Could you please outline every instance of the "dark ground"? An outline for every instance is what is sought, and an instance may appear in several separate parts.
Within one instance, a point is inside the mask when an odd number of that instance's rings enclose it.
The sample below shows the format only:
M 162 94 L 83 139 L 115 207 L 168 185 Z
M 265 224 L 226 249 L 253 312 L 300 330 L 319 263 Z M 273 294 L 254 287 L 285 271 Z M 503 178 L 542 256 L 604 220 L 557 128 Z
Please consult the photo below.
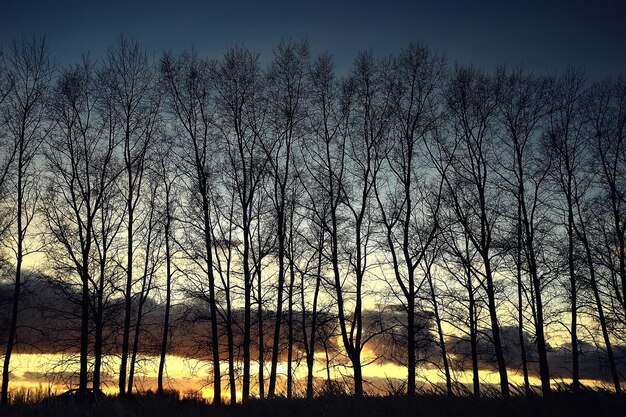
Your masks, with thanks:
M 0 416 L 31 416 L 35 417 L 54 416 L 88 416 L 97 417 L 112 416 L 156 417 L 167 416 L 213 416 L 222 417 L 233 416 L 242 417 L 271 416 L 282 417 L 301 416 L 342 417 L 361 416 L 365 417 L 418 416 L 436 417 L 441 416 L 496 416 L 503 417 L 526 416 L 593 416 L 626 416 L 626 397 L 600 392 L 584 392 L 579 394 L 567 393 L 555 393 L 548 398 L 534 397 L 491 398 L 451 397 L 436 395 L 420 395 L 412 399 L 400 396 L 355 398 L 335 396 L 312 399 L 279 399 L 249 402 L 245 405 L 214 407 L 197 400 L 180 400 L 147 396 L 137 396 L 130 399 L 121 399 L 110 397 L 93 404 L 53 403 L 23 403 L 0 409 Z

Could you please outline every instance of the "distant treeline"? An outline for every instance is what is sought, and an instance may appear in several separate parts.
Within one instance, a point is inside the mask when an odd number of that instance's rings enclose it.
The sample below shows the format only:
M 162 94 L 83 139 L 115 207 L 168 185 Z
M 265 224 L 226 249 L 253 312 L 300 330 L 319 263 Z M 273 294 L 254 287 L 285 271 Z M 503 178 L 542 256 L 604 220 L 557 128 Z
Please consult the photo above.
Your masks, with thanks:
M 574 391 L 582 389 L 587 355 L 597 359 L 595 376 L 621 391 L 626 353 L 626 78 L 589 83 L 579 69 L 548 76 L 520 67 L 488 71 L 448 64 L 441 54 L 415 43 L 391 57 L 379 58 L 371 52 L 359 53 L 345 76 L 338 77 L 330 54 L 312 57 L 307 42 L 281 42 L 268 65 L 261 65 L 258 54 L 244 47 L 231 48 L 220 58 L 201 57 L 194 49 L 178 54 L 166 53 L 154 60 L 136 41 L 121 36 L 102 58 L 85 55 L 80 63 L 58 68 L 49 54 L 45 40 L 20 39 L 4 47 L 0 61 L 0 227 L 2 277 L 0 339 L 5 347 L 1 402 L 8 401 L 11 357 L 25 323 L 25 299 L 31 315 L 35 310 L 79 355 L 79 390 L 102 386 L 103 357 L 112 352 L 120 355 L 119 392 L 130 396 L 136 387 L 138 361 L 146 352 L 159 357 L 158 392 L 163 393 L 165 362 L 177 334 L 212 364 L 213 402 L 220 403 L 225 382 L 232 402 L 242 399 L 315 394 L 314 367 L 325 361 L 329 381 L 331 362 L 351 368 L 350 390 L 358 397 L 364 395 L 364 352 L 407 367 L 406 395 L 415 395 L 419 366 L 439 368 L 448 395 L 465 392 L 457 371 L 473 374 L 472 394 L 481 395 L 480 369 L 498 370 L 501 396 L 509 396 L 511 371 L 524 374 L 523 393 L 535 391 L 529 378 L 538 374 L 543 395 L 549 395 L 554 377 L 563 378 L 565 366 Z M 295 381 L 294 368 L 306 365 L 306 383 Z

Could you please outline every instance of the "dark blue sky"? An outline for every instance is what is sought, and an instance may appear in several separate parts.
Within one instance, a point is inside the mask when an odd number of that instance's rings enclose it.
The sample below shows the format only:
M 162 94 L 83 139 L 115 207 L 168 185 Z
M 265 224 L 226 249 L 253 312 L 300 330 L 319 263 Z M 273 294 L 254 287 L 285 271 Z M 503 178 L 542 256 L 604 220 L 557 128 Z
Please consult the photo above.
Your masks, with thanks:
M 255 49 L 267 60 L 281 38 L 309 39 L 314 52 L 329 50 L 335 57 L 340 70 L 349 66 L 357 51 L 370 48 L 379 56 L 394 53 L 412 41 L 420 41 L 432 48 L 444 52 L 451 62 L 470 63 L 487 69 L 502 63 L 513 65 L 521 63 L 537 71 L 556 71 L 571 65 L 585 67 L 590 78 L 597 78 L 609 74 L 626 73 L 626 0 L 534 0 L 398 1 L 394 0 L 378 1 L 284 1 L 206 0 L 136 1 L 0 0 L 0 44 L 5 45 L 13 38 L 47 34 L 51 51 L 60 65 L 75 61 L 87 50 L 98 57 L 122 33 L 139 40 L 149 51 L 180 50 L 194 45 L 203 54 L 217 56 L 229 46 L 242 44 Z

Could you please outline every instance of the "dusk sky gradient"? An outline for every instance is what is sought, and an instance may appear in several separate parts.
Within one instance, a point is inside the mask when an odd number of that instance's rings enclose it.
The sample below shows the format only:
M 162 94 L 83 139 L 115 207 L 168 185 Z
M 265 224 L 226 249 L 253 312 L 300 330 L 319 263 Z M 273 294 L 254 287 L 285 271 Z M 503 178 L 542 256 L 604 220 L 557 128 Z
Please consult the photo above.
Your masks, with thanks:
M 486 69 L 505 63 L 510 66 L 522 63 L 538 72 L 550 72 L 565 69 L 568 65 L 585 68 L 590 80 L 626 72 L 626 0 L 460 1 L 423 2 L 390 0 L 386 1 L 247 1 L 243 0 L 217 1 L 182 0 L 168 1 L 136 1 L 0 0 L 0 45 L 6 47 L 13 38 L 47 35 L 52 55 L 61 66 L 77 61 L 83 52 L 90 51 L 93 56 L 100 56 L 122 33 L 137 40 L 157 55 L 166 50 L 178 52 L 193 45 L 204 55 L 217 57 L 229 46 L 244 45 L 259 52 L 263 61 L 271 58 L 273 48 L 283 39 L 309 39 L 314 54 L 327 49 L 335 58 L 339 71 L 347 69 L 358 51 L 371 48 L 378 57 L 394 53 L 415 40 L 444 53 L 451 63 L 471 64 Z
M 0 165 L 6 174 L 0 202 L 6 260 L 0 272 L 0 341 L 4 404 L 10 387 L 66 389 L 80 380 L 81 395 L 101 379 L 107 393 L 126 391 L 153 389 L 164 380 L 179 392 L 247 400 L 250 393 L 263 397 L 266 380 L 291 394 L 291 371 L 297 391 L 313 394 L 313 378 L 330 394 L 345 386 L 358 397 L 363 394 L 361 373 L 374 394 L 426 389 L 463 393 L 462 385 L 489 393 L 534 385 L 545 394 L 572 381 L 575 394 L 579 376 L 587 387 L 626 387 L 626 340 L 624 336 L 624 277 L 623 214 L 620 176 L 625 172 L 623 126 L 626 83 L 619 81 L 585 91 L 596 81 L 626 75 L 626 0 L 346 0 L 168 0 L 0 0 L 0 53 L 16 46 L 1 62 L 1 96 Z M 371 73 L 369 63 L 348 82 L 328 84 L 324 66 L 308 79 L 306 61 L 288 51 L 268 66 L 281 40 L 309 41 L 313 58 L 327 50 L 334 58 L 338 76 L 348 75 L 358 52 L 370 49 L 376 57 L 400 56 L 399 65 Z M 586 79 L 559 77 L 553 86 L 531 77 L 479 77 L 470 71 L 440 71 L 439 61 L 419 48 L 398 54 L 413 42 L 445 55 L 448 67 L 471 65 L 487 71 L 520 65 L 537 74 L 557 74 L 571 68 L 584 70 Z M 163 53 L 195 49 L 202 58 L 218 58 L 235 45 L 260 53 L 259 78 L 244 53 L 213 71 L 185 58 L 157 66 Z M 99 79 L 91 71 L 61 72 L 87 53 L 100 60 L 122 35 L 140 44 L 153 59 L 148 66 L 132 48 L 118 49 Z M 54 71 L 21 42 L 45 36 Z M 517 217 L 505 211 L 517 207 Z

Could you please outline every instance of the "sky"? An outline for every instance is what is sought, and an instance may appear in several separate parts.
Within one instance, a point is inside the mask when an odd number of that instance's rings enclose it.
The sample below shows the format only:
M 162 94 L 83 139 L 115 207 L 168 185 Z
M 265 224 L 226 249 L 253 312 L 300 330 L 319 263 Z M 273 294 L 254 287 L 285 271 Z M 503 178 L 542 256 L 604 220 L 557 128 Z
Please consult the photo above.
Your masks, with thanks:
M 450 63 L 471 64 L 488 70 L 500 64 L 514 66 L 522 63 L 537 72 L 555 72 L 571 66 L 584 68 L 591 80 L 626 72 L 626 0 L 539 0 L 513 1 L 499 0 L 409 1 L 387 0 L 334 1 L 322 0 L 310 1 L 186 0 L 154 1 L 136 0 L 79 1 L 59 0 L 0 0 L 0 45 L 7 46 L 14 38 L 46 35 L 52 55 L 61 66 L 78 61 L 85 51 L 100 57 L 121 33 L 137 40 L 157 56 L 164 51 L 179 52 L 194 45 L 205 56 L 219 57 L 229 46 L 244 45 L 259 52 L 263 61 L 271 59 L 272 51 L 282 39 L 309 39 L 313 53 L 327 50 L 334 56 L 339 71 L 349 68 L 357 52 L 371 48 L 378 57 L 393 54 L 411 42 L 420 42 L 445 54 Z
M 229 46 L 244 45 L 258 51 L 264 61 L 271 59 L 273 49 L 284 39 L 308 39 L 315 54 L 327 50 L 335 57 L 339 71 L 346 71 L 359 51 L 370 49 L 378 56 L 394 54 L 411 42 L 419 42 L 446 55 L 450 63 L 471 64 L 487 70 L 501 64 L 514 66 L 522 63 L 537 72 L 552 72 L 564 70 L 569 66 L 585 68 L 589 79 L 599 79 L 608 75 L 626 74 L 626 0 L 453 0 L 410 1 L 388 0 L 333 1 L 217 0 L 152 0 L 106 0 L 97 2 L 86 0 L 0 0 L 0 47 L 7 47 L 14 38 L 46 36 L 52 57 L 62 66 L 77 62 L 85 51 L 100 57 L 121 33 L 137 40 L 157 57 L 165 51 L 179 52 L 194 45 L 204 56 L 219 57 Z

